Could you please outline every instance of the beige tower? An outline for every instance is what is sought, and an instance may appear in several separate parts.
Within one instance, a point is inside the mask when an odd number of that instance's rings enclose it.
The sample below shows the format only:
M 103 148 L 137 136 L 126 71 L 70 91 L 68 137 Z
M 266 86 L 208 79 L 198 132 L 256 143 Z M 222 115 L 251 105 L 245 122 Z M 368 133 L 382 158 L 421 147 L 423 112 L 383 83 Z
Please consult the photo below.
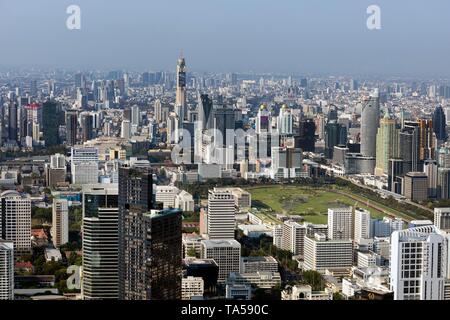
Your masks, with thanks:
M 185 120 L 187 112 L 186 111 L 186 65 L 184 57 L 181 56 L 178 60 L 177 67 L 177 85 L 176 94 L 175 111 L 181 120 L 181 124 Z

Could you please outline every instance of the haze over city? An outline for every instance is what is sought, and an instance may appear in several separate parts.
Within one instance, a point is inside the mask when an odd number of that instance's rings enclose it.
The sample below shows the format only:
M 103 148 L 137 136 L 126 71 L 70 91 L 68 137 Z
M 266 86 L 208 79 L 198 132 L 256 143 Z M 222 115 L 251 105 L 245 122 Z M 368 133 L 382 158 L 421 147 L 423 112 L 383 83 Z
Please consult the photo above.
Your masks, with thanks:
M 381 9 L 382 30 L 368 30 L 366 26 L 366 9 L 374 1 L 360 0 L 336 1 L 253 0 L 247 1 L 210 1 L 206 0 L 192 1 L 171 0 L 167 1 L 96 1 L 76 0 L 51 1 L 1 0 L 0 5 L 0 38 L 9 40 L 3 42 L 0 57 L 0 66 L 43 66 L 80 69 L 118 69 L 135 70 L 142 69 L 169 70 L 173 68 L 173 62 L 182 50 L 190 61 L 190 71 L 232 72 L 267 72 L 360 75 L 385 75 L 443 77 L 450 73 L 450 40 L 450 26 L 446 23 L 450 2 L 444 0 L 420 1 L 375 1 Z M 66 8 L 73 4 L 80 6 L 82 13 L 81 30 L 69 30 L 64 26 L 67 18 Z

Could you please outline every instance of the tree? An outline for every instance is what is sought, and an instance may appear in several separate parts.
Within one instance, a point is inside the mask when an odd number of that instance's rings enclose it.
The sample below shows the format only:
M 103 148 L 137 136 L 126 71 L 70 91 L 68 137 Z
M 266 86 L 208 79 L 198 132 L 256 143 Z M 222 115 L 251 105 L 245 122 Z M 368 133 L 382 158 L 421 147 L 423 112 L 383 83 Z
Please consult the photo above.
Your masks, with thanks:
M 311 286 L 313 291 L 323 291 L 325 287 L 325 282 L 322 276 L 319 272 L 311 270 L 303 272 L 303 281 Z

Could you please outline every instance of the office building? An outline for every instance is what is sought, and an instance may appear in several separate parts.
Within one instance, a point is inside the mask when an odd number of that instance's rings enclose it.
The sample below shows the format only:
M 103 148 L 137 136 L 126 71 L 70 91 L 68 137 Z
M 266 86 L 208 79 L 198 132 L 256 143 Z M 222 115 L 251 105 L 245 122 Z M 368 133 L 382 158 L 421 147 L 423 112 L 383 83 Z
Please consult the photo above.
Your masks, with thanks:
M 366 210 L 358 208 L 355 209 L 354 238 L 355 242 L 359 242 L 362 239 L 367 239 L 371 238 L 371 219 L 370 212 Z
M 423 201 L 428 199 L 428 178 L 426 174 L 422 172 L 410 172 L 405 175 L 404 180 L 404 196 L 408 199 L 414 201 Z
M 19 258 L 23 254 L 29 254 L 31 251 L 31 202 L 30 198 L 15 191 L 5 191 L 0 194 L 0 238 L 4 240 L 14 242 L 14 254 L 15 258 Z
M 234 239 L 235 235 L 235 226 L 236 216 L 235 197 L 230 191 L 220 191 L 219 189 L 209 190 L 208 203 L 208 217 L 207 230 L 209 239 L 213 240 L 218 239 Z
M 216 295 L 217 291 L 217 287 L 219 272 L 219 267 L 214 259 L 203 259 L 189 258 L 184 260 L 184 267 L 187 277 L 199 277 L 203 279 L 204 283 L 204 296 L 208 297 Z
M 182 283 L 182 290 L 181 299 L 184 300 L 190 300 L 193 298 L 203 298 L 204 292 L 204 282 L 203 278 L 199 277 L 193 277 L 189 276 L 185 278 L 182 278 L 181 285 Z
M 327 270 L 346 270 L 351 268 L 353 264 L 353 244 L 352 240 L 333 240 L 329 239 L 323 234 L 317 233 L 312 237 L 305 237 L 304 261 L 303 270 L 314 270 L 323 273 Z
M 52 207 L 52 226 L 51 230 L 52 240 L 55 247 L 59 247 L 69 242 L 69 214 L 68 201 L 64 199 L 54 199 Z
M 424 226 L 401 231 L 397 231 L 392 234 L 391 252 L 390 281 L 391 290 L 394 291 L 394 300 L 443 300 L 444 296 L 444 286 L 446 278 L 448 246 L 448 242 L 445 236 L 434 226 Z
M 306 226 L 293 221 L 288 220 L 283 223 L 282 230 L 281 249 L 289 251 L 294 255 L 304 255 L 304 238 L 306 234 Z
M 230 273 L 234 272 L 238 273 L 240 270 L 241 247 L 240 243 L 233 239 L 234 240 L 202 240 L 202 259 L 214 259 L 217 264 L 219 268 L 218 283 L 224 283 L 230 274 Z
M 118 299 L 118 250 L 119 245 L 118 238 L 118 184 L 97 184 L 95 185 L 84 185 L 82 191 L 83 218 L 82 222 L 83 238 L 83 271 L 82 294 L 84 300 L 114 300 Z
M 341 208 L 336 208 L 328 209 L 328 238 L 332 240 L 344 240 L 353 239 L 353 207 L 343 207 Z
M 450 208 L 435 208 L 434 211 L 434 225 L 439 229 L 446 232 L 450 232 Z
M 10 241 L 0 240 L 0 300 L 14 300 L 14 243 Z
M 362 110 L 361 119 L 361 155 L 368 157 L 376 157 L 376 140 L 379 122 L 380 110 L 380 98 L 378 89 L 376 89 L 370 96 L 368 100 L 364 102 Z
M 263 272 L 267 272 L 274 273 L 278 272 L 278 263 L 274 257 L 270 256 L 264 257 L 241 257 L 241 273 L 245 274 L 250 273 Z

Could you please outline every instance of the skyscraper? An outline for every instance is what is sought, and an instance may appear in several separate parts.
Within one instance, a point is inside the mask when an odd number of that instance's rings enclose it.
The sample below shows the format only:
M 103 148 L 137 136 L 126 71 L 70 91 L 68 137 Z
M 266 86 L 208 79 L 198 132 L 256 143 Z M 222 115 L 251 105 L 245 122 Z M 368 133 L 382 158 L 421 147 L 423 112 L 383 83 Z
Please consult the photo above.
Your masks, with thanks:
M 95 300 L 118 299 L 119 284 L 118 277 L 119 234 L 118 227 L 118 184 L 109 184 L 107 185 L 84 185 L 82 190 L 83 196 L 83 220 L 82 224 L 83 234 L 83 272 L 82 293 L 83 299 L 90 300 Z
M 368 100 L 364 102 L 362 110 L 361 119 L 361 155 L 368 157 L 376 157 L 376 139 L 379 121 L 380 107 L 379 91 L 376 88 L 370 96 Z
M 207 228 L 209 239 L 234 239 L 235 235 L 234 229 L 235 231 L 236 212 L 234 195 L 230 191 L 210 190 L 208 198 L 208 219 Z
M 328 238 L 332 240 L 346 240 L 353 239 L 353 207 L 343 207 L 341 208 L 336 208 L 328 209 Z
M 187 103 L 186 80 L 186 65 L 184 57 L 179 57 L 177 64 L 177 69 L 176 73 L 177 79 L 176 78 L 177 83 L 176 94 L 175 111 L 181 120 L 181 124 L 184 121 L 187 114 Z
M 379 176 L 383 175 L 387 175 L 389 170 L 389 159 L 397 157 L 397 154 L 399 150 L 398 139 L 398 135 L 396 127 L 396 122 L 389 113 L 390 112 L 386 111 L 385 115 L 380 121 L 380 126 L 378 130 L 376 142 L 376 163 L 375 174 Z
M 0 194 L 0 238 L 14 243 L 15 256 L 19 257 L 22 254 L 29 254 L 31 250 L 31 201 L 29 197 L 26 197 L 20 194 L 16 191 L 6 191 Z
M 11 101 L 8 105 L 8 139 L 11 141 L 17 141 L 17 133 L 18 135 L 17 127 L 18 121 L 17 117 L 18 115 L 17 104 Z
M 59 122 L 58 118 L 59 110 L 57 103 L 52 101 L 48 101 L 43 104 L 43 122 L 42 129 L 46 147 L 56 146 L 59 142 Z
M 69 222 L 68 215 L 69 217 L 68 205 L 68 201 L 64 199 L 54 199 L 52 207 L 52 228 L 51 230 L 52 240 L 55 247 L 59 247 L 69 242 Z
M 160 100 L 158 98 L 154 103 L 154 112 L 155 120 L 158 125 L 163 121 L 167 121 L 167 119 L 162 119 L 162 105 Z
M 391 239 L 391 255 L 390 278 L 391 289 L 394 293 L 394 300 L 443 300 L 444 294 L 444 285 L 446 276 L 447 264 L 446 256 L 447 256 L 448 245 L 445 236 L 434 226 L 424 226 L 406 230 L 393 232 Z
M 66 142 L 68 146 L 75 146 L 77 141 L 78 121 L 77 111 L 75 110 L 68 110 L 67 109 L 65 118 L 66 120 Z
M 14 300 L 14 243 L 10 241 L 1 240 L 0 237 L 0 300 Z
M 199 98 L 198 104 L 199 120 L 201 122 L 203 130 L 213 128 L 213 102 L 209 97 L 207 94 L 201 94 Z
M 446 129 L 446 125 L 447 126 L 445 113 L 441 105 L 438 105 L 435 110 L 433 114 L 433 117 L 434 131 L 436 135 L 437 140 L 442 141 L 447 141 L 448 137 Z
M 346 145 L 347 141 L 347 131 L 346 127 L 340 124 L 335 120 L 331 120 L 333 121 L 328 122 L 325 128 L 325 157 L 329 159 L 333 159 L 334 147 L 340 145 Z
M 281 109 L 280 110 L 279 115 L 277 120 L 278 124 L 277 123 L 278 133 L 281 135 L 292 135 L 293 133 L 293 116 L 291 110 L 286 106 L 288 105 L 283 105 Z
M 370 212 L 362 209 L 356 208 L 355 211 L 354 234 L 354 238 L 355 242 L 358 242 L 363 239 L 369 239 L 371 235 L 370 233 L 371 225 L 371 219 Z
M 93 134 L 93 116 L 89 113 L 83 113 L 81 117 L 82 136 L 83 142 L 86 142 L 93 139 L 94 135 Z

